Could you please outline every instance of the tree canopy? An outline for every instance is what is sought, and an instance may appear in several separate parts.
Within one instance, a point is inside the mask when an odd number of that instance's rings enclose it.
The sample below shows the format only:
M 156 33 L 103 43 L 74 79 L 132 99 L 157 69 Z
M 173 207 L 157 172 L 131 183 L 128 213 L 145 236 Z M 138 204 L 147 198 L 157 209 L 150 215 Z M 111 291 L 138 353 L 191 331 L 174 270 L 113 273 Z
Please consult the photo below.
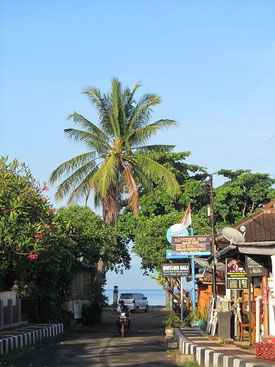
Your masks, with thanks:
M 104 255 L 105 265 L 105 270 L 124 267 L 128 268 L 130 259 L 126 243 L 114 228 L 107 224 L 88 207 L 77 207 L 61 208 L 57 211 L 53 208 L 45 194 L 48 190 L 45 185 L 41 188 L 39 184 L 32 176 L 28 168 L 16 160 L 8 164 L 8 158 L 1 158 L 0 163 L 0 249 L 1 253 L 0 274 L 0 289 L 5 291 L 11 288 L 16 279 L 19 283 L 19 288 L 23 303 L 23 312 L 27 313 L 28 320 L 32 322 L 41 322 L 60 321 L 62 316 L 62 304 L 69 293 L 72 281 L 81 263 L 85 262 L 96 267 L 103 244 L 106 250 Z
M 66 174 L 66 179 L 59 185 L 55 196 L 58 200 L 69 194 L 69 204 L 85 195 L 87 201 L 93 191 L 96 204 L 102 202 L 103 212 L 103 218 L 106 223 L 116 224 L 120 209 L 121 198 L 123 194 L 127 195 L 129 202 L 136 217 L 138 216 L 139 186 L 152 191 L 152 180 L 160 180 L 165 183 L 168 194 L 174 196 L 179 194 L 180 188 L 172 172 L 143 152 L 150 151 L 157 151 L 163 147 L 159 145 L 147 145 L 148 140 L 161 129 L 177 125 L 174 120 L 163 119 L 150 123 L 153 107 L 161 103 L 160 97 L 154 94 L 145 94 L 138 101 L 135 96 L 137 91 L 141 84 L 137 83 L 131 91 L 128 87 L 123 88 L 119 80 L 113 78 L 110 92 L 105 94 L 96 88 L 87 88 L 84 93 L 96 109 L 99 119 L 97 126 L 79 113 L 74 112 L 70 117 L 79 128 L 71 128 L 65 129 L 66 136 L 76 141 L 80 141 L 86 145 L 88 151 L 58 166 L 51 175 L 50 180 L 52 184 L 59 180 Z
M 155 180 L 154 185 L 154 195 L 141 190 L 140 206 L 139 211 L 140 215 L 137 223 L 126 206 L 120 218 L 118 228 L 124 232 L 124 236 L 132 240 L 134 244 L 133 249 L 141 258 L 144 271 L 160 269 L 160 265 L 166 261 L 165 250 L 171 247 L 166 238 L 167 231 L 171 225 L 180 222 L 189 203 L 191 203 L 192 225 L 195 234 L 210 234 L 210 220 L 207 213 L 210 204 L 209 187 L 209 176 L 205 168 L 195 165 L 186 164 L 185 160 L 191 154 L 188 152 L 174 153 L 164 150 L 160 152 L 146 153 L 174 173 L 180 185 L 182 193 L 180 197 L 176 199 L 167 195 L 166 189 L 162 182 Z M 225 182 L 214 189 L 214 208 L 217 228 L 234 224 L 245 216 L 250 214 L 267 203 L 275 197 L 275 192 L 273 188 L 274 180 L 267 174 L 252 173 L 248 170 L 239 170 L 235 171 L 221 170 L 217 173 L 226 178 Z

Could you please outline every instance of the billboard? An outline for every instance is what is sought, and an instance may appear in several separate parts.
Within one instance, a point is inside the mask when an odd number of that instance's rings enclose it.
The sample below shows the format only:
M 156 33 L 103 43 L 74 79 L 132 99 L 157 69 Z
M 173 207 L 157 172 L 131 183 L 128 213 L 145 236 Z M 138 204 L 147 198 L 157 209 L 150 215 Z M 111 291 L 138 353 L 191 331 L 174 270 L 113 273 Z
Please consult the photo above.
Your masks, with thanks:
M 229 289 L 247 289 L 248 287 L 248 282 L 246 270 L 245 265 L 239 260 L 230 258 L 226 258 L 226 288 Z
M 190 263 L 163 263 L 161 267 L 162 275 L 165 277 L 176 277 L 189 276 L 190 274 Z
M 202 236 L 172 236 L 172 251 L 178 252 L 193 253 L 195 252 L 201 254 L 199 253 L 206 252 L 210 252 L 210 237 L 209 235 L 206 235 Z

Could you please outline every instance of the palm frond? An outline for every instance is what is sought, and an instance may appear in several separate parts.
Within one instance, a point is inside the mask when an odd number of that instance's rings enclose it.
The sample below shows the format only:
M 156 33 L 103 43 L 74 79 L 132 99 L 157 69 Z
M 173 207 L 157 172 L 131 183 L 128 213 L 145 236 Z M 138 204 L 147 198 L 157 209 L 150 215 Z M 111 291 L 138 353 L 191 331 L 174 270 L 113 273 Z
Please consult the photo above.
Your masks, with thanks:
M 145 145 L 147 146 L 143 146 L 135 147 L 135 150 L 139 151 L 152 152 L 162 152 L 160 151 L 171 152 L 175 147 L 175 145 Z
M 145 173 L 143 169 L 136 164 L 134 165 L 133 165 L 131 169 L 133 173 L 137 183 L 140 187 L 145 189 L 147 191 L 153 193 L 154 191 L 154 187 L 152 181 L 149 176 Z
M 170 171 L 160 164 L 149 158 L 145 156 L 141 155 L 139 155 L 137 159 L 138 164 L 145 170 L 147 174 L 155 180 L 157 181 L 161 181 L 165 182 L 167 190 L 167 193 L 172 196 L 176 196 L 180 194 L 180 187 L 175 177 Z
M 116 155 L 111 153 L 109 157 L 105 159 L 101 166 L 98 170 L 93 177 L 90 184 L 96 186 L 98 191 L 99 191 L 101 197 L 104 197 L 106 195 L 107 191 L 110 186 L 112 182 L 116 182 L 117 169 L 119 165 L 119 162 L 116 156 Z
M 93 170 L 91 170 L 89 174 L 86 175 L 84 179 L 80 182 L 78 186 L 74 188 L 74 189 L 71 193 L 68 200 L 67 205 L 71 205 L 78 202 L 81 198 L 85 196 L 85 205 L 87 205 L 87 202 L 89 198 L 92 188 L 91 181 L 98 169 L 97 165 Z
M 89 132 L 100 137 L 101 139 L 107 141 L 105 142 L 109 142 L 109 137 L 97 126 L 88 120 L 83 116 L 82 115 L 77 113 L 77 112 L 72 113 L 74 114 L 69 115 L 68 119 L 72 119 L 75 123 L 79 125 L 84 129 Z
M 88 132 L 87 131 L 70 128 L 64 130 L 65 135 L 69 138 L 74 140 L 75 141 L 80 141 L 84 143 L 89 147 L 94 149 L 100 154 L 108 152 L 111 148 L 107 141 L 103 139 L 99 136 Z
M 56 192 L 55 197 L 57 200 L 61 200 L 72 190 L 78 185 L 82 183 L 82 182 L 87 179 L 85 178 L 91 174 L 95 174 L 96 170 L 98 169 L 96 164 L 94 160 L 85 164 L 79 168 L 68 177 L 57 187 L 57 191 Z
M 95 152 L 87 152 L 89 153 L 84 153 L 73 158 L 59 165 L 52 173 L 49 179 L 49 183 L 53 184 L 65 173 L 69 173 L 90 161 L 93 160 L 97 159 L 97 153 Z
M 131 146 L 133 146 L 137 144 L 145 144 L 151 136 L 155 135 L 161 129 L 173 126 L 177 126 L 177 124 L 174 120 L 170 120 L 166 119 L 167 120 L 159 120 L 146 126 L 145 127 L 134 130 L 133 132 L 129 134 L 128 141 Z
M 110 107 L 111 105 L 109 96 L 101 93 L 99 89 L 95 88 L 92 87 L 85 90 L 83 93 L 87 95 L 89 99 L 96 108 L 99 116 L 99 124 L 103 130 L 105 134 L 106 134 L 111 137 L 114 137 L 114 133 L 110 119 Z
M 132 115 L 132 113 L 136 104 L 134 97 L 135 93 L 137 90 L 141 85 L 140 81 L 139 83 L 138 81 L 134 86 L 131 92 L 130 89 L 126 87 L 125 88 L 123 94 L 124 107 L 125 115 L 125 120 L 128 127 L 128 122 L 130 119 Z
M 117 80 L 119 79 L 113 78 L 111 84 L 112 82 L 111 96 L 110 94 L 111 103 L 110 120 L 112 125 L 115 138 L 115 139 L 119 139 L 120 137 L 120 123 L 119 125 L 120 120 L 121 108 L 122 93 L 121 88 L 122 90 L 121 83 Z
M 145 94 L 139 101 L 136 105 L 136 106 L 133 110 L 129 119 L 128 128 L 128 133 L 139 128 L 143 127 L 147 124 L 151 117 L 152 107 L 161 103 L 161 100 L 159 96 L 152 94 Z

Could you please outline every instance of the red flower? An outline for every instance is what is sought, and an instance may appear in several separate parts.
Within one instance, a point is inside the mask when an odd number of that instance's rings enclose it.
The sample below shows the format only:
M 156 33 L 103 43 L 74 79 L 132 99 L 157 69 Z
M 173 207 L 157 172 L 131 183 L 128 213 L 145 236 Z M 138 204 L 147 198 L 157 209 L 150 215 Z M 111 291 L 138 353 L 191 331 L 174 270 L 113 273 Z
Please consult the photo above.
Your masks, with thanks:
M 50 189 L 45 185 L 44 185 L 42 189 L 42 191 L 46 191 Z
M 43 234 L 41 233 L 37 233 L 39 234 L 35 234 L 35 238 L 41 238 L 39 239 L 43 238 Z
M 29 254 L 28 257 L 29 258 L 32 260 L 36 260 L 38 258 L 38 254 Z
M 53 209 L 49 209 L 49 213 L 52 215 L 54 215 L 56 213 L 56 209 L 54 207 Z

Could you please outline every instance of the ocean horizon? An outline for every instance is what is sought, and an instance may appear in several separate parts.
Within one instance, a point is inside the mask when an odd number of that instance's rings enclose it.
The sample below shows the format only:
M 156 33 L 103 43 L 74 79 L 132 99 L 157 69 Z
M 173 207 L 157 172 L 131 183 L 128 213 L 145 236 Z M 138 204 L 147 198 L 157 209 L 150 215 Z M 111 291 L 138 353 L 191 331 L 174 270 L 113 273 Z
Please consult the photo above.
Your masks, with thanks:
M 149 306 L 165 306 L 165 298 L 166 294 L 165 290 L 161 289 L 125 289 L 119 288 L 118 291 L 118 297 L 119 299 L 121 293 L 140 293 L 144 294 L 145 297 L 147 297 Z M 104 292 L 105 295 L 108 299 L 108 303 L 109 305 L 113 303 L 113 289 L 105 289 Z

